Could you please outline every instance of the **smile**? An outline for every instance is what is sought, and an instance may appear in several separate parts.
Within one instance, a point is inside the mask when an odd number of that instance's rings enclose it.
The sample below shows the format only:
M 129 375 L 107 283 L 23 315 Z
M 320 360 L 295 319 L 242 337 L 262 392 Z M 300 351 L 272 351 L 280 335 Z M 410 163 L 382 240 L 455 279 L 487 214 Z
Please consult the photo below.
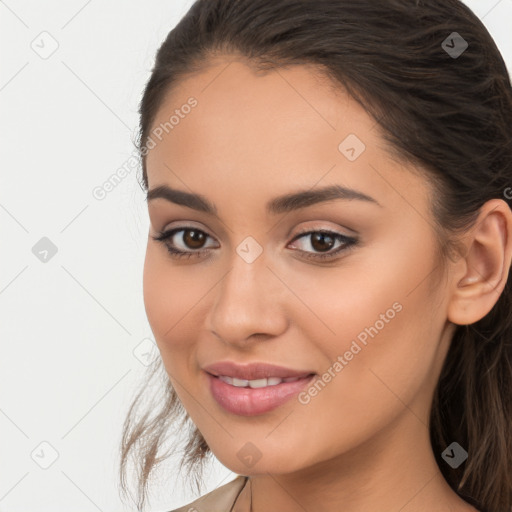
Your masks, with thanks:
M 208 379 L 210 393 L 217 403 L 227 412 L 242 416 L 252 416 L 265 413 L 273 410 L 284 404 L 300 393 L 317 375 L 313 374 L 301 377 L 292 377 L 284 378 L 274 377 L 250 380 L 246 379 L 240 379 L 222 375 L 216 376 L 205 372 Z
M 217 377 L 224 382 L 233 386 L 238 387 L 263 388 L 261 387 L 273 386 L 277 385 L 283 382 L 293 382 L 299 380 L 299 377 L 295 377 L 283 378 L 276 377 L 257 379 L 252 380 L 242 379 L 221 375 Z

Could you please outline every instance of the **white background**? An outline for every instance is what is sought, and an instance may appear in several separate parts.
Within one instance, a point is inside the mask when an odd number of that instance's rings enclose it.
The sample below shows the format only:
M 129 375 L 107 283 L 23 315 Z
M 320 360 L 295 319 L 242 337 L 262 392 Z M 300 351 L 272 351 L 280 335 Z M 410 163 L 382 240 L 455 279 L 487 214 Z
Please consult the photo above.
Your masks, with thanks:
M 136 510 L 124 507 L 119 499 L 117 478 L 119 438 L 126 410 L 146 368 L 134 355 L 143 353 L 152 334 L 143 308 L 142 271 L 149 223 L 142 190 L 137 181 L 137 168 L 101 201 L 93 197 L 93 188 L 100 186 L 134 154 L 138 103 L 158 46 L 193 2 L 184 0 L 122 1 L 75 0 L 65 2 L 8 0 L 0 2 L 0 124 L 1 128 L 0 221 L 3 255 L 0 273 L 0 512 L 82 512 Z M 466 2 L 487 26 L 512 71 L 512 0 L 472 0 Z M 174 466 L 169 465 L 151 494 L 151 511 L 171 510 L 196 498 L 182 480 L 176 480 Z M 205 493 L 230 480 L 236 475 L 216 461 L 207 470 Z M 43 264 L 31 250 L 45 236 L 57 247 L 57 253 Z M 50 48 L 53 43 L 59 47 L 49 58 L 41 58 L 31 46 Z M 40 466 L 51 462 L 54 449 L 59 456 L 46 470 Z

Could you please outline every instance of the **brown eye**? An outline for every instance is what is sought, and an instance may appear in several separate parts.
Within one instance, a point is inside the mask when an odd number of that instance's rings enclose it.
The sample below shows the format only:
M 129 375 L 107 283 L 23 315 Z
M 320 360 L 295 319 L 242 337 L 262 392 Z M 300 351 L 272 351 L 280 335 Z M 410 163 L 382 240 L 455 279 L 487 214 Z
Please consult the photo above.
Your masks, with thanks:
M 337 257 L 342 252 L 352 248 L 357 244 L 358 239 L 341 234 L 332 231 L 322 230 L 311 231 L 311 230 L 299 234 L 294 240 L 295 241 L 302 239 L 309 242 L 306 246 L 310 245 L 304 249 L 311 249 L 309 250 L 300 249 L 300 252 L 308 259 L 324 260 Z M 340 243 L 336 248 L 336 242 Z
M 200 249 L 204 243 L 206 237 L 204 232 L 197 230 L 187 229 L 183 230 L 185 234 L 181 237 L 186 246 L 191 249 Z
M 334 237 L 327 233 L 320 232 L 312 233 L 311 240 L 311 246 L 316 250 L 322 252 L 330 250 L 334 244 L 335 240 Z
M 177 228 L 161 233 L 157 236 L 152 238 L 157 241 L 162 242 L 170 255 L 175 258 L 189 258 L 193 256 L 200 257 L 210 252 L 210 248 L 204 248 L 204 243 L 210 236 L 204 232 L 194 227 Z
M 209 247 L 204 245 L 208 238 L 211 238 L 208 234 L 194 227 L 180 227 L 161 233 L 157 236 L 151 238 L 164 244 L 170 255 L 174 258 L 180 258 L 203 257 L 210 254 L 212 246 Z M 323 230 L 309 231 L 300 233 L 293 241 L 302 239 L 309 240 L 310 250 L 299 249 L 305 258 L 316 260 L 333 259 L 339 254 L 352 248 L 358 243 L 358 239 L 331 231 Z M 336 241 L 340 244 L 336 248 Z M 213 248 L 218 248 L 218 246 L 213 246 Z

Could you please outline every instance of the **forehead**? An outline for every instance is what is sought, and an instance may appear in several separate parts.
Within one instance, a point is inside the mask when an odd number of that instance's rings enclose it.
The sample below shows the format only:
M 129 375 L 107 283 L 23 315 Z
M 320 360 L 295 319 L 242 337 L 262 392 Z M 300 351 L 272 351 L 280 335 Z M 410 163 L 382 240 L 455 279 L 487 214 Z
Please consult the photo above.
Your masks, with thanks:
M 295 147 L 312 138 L 328 136 L 325 146 L 332 146 L 331 142 L 340 135 L 340 130 L 350 130 L 362 133 L 367 131 L 373 123 L 364 110 L 340 89 L 337 93 L 331 83 L 313 66 L 295 66 L 277 69 L 262 73 L 240 60 L 219 59 L 204 70 L 178 82 L 177 87 L 167 94 L 158 111 L 152 127 L 164 126 L 176 111 L 180 111 L 192 96 L 198 103 L 187 115 L 182 113 L 178 123 L 162 133 L 163 139 L 178 150 L 181 144 L 192 141 L 201 146 L 202 152 L 209 151 L 234 153 L 238 147 L 247 155 L 256 156 L 263 148 L 266 152 Z M 160 144 L 150 154 L 159 154 L 166 144 Z
M 213 61 L 209 67 L 182 80 L 164 99 L 157 113 L 152 128 L 164 127 L 147 157 L 149 188 L 165 183 L 180 184 L 176 177 L 183 177 L 195 191 L 207 194 L 209 187 L 218 187 L 219 179 L 229 189 L 239 194 L 266 191 L 275 195 L 280 191 L 286 192 L 291 188 L 311 187 L 320 180 L 325 184 L 340 183 L 374 191 L 374 195 L 390 193 L 389 183 L 382 179 L 382 173 L 401 173 L 395 178 L 404 186 L 418 185 L 417 178 L 391 160 L 377 124 L 364 108 L 340 87 L 336 87 L 317 67 L 300 65 L 260 73 L 243 61 L 226 58 Z M 346 140 L 355 141 L 364 149 L 356 160 L 349 160 L 339 147 Z M 195 100 L 195 107 L 183 107 L 190 103 L 190 97 Z

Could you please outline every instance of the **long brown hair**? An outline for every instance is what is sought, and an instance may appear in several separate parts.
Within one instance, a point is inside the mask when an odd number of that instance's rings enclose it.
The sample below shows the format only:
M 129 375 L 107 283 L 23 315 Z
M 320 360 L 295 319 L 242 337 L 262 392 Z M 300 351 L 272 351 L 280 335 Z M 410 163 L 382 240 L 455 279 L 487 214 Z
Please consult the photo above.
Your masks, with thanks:
M 470 228 L 484 202 L 497 197 L 512 202 L 512 89 L 506 66 L 490 34 L 472 11 L 457 0 L 197 0 L 160 46 L 140 103 L 139 149 L 142 165 L 142 185 L 146 191 L 148 184 L 145 157 L 153 121 L 164 97 L 180 80 L 204 68 L 215 55 L 237 55 L 262 71 L 290 65 L 313 64 L 347 92 L 376 120 L 393 156 L 423 168 L 437 190 L 431 209 L 439 235 L 440 253 L 445 257 L 453 257 L 450 236 Z M 430 417 L 430 438 L 436 459 L 446 481 L 463 498 L 484 512 L 512 511 L 512 286 L 509 279 L 494 308 L 480 321 L 456 328 L 435 392 Z M 211 452 L 200 432 L 190 420 L 158 359 L 149 370 L 148 380 L 134 400 L 123 425 L 120 471 L 121 487 L 126 496 L 126 465 L 131 455 L 137 467 L 138 508 L 144 507 L 150 473 L 174 451 L 159 455 L 170 433 L 188 427 L 189 435 L 180 468 L 185 465 L 198 482 L 204 460 Z M 466 462 L 454 470 L 440 458 L 444 449 L 455 440 L 470 454 Z M 145 393 L 151 380 L 156 378 L 156 391 Z M 455 40 L 464 51 L 454 53 Z

